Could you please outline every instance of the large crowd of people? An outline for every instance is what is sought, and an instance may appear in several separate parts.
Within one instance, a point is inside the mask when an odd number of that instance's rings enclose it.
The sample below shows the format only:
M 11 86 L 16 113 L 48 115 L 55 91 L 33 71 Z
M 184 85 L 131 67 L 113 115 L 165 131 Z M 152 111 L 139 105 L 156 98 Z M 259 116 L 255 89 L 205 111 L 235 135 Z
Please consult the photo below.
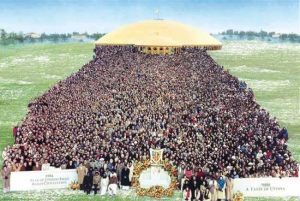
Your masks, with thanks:
M 28 104 L 28 113 L 15 132 L 15 144 L 6 148 L 3 153 L 4 161 L 4 168 L 14 171 L 31 170 L 39 170 L 46 166 L 61 168 L 77 168 L 82 164 L 93 164 L 94 171 L 102 175 L 112 171 L 119 172 L 127 165 L 131 173 L 135 161 L 143 160 L 150 157 L 149 148 L 164 148 L 164 159 L 168 160 L 178 168 L 178 179 L 181 183 L 182 190 L 195 189 L 194 182 L 200 190 L 201 183 L 207 178 L 221 179 L 222 175 L 227 178 L 250 177 L 291 177 L 298 176 L 298 166 L 287 147 L 288 133 L 286 129 L 280 127 L 276 119 L 271 117 L 269 113 L 256 102 L 253 91 L 213 60 L 204 49 L 185 48 L 179 53 L 167 55 L 153 55 L 140 53 L 134 46 L 100 46 L 95 48 L 95 58 L 66 79 L 59 82 L 45 93 Z M 97 165 L 104 163 L 106 168 L 101 171 Z

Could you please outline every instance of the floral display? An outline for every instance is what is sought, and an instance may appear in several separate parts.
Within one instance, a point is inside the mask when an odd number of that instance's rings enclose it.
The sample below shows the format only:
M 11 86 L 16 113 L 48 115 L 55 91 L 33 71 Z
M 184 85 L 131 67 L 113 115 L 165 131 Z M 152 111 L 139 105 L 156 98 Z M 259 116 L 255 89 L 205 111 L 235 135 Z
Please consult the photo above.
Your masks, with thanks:
M 142 196 L 147 196 L 151 197 L 160 198 L 164 196 L 172 196 L 175 189 L 176 189 L 177 185 L 177 178 L 176 180 L 177 172 L 176 167 L 175 167 L 170 163 L 167 161 L 162 161 L 161 166 L 165 171 L 167 171 L 171 179 L 171 181 L 169 187 L 165 189 L 164 187 L 160 186 L 153 186 L 150 188 L 141 188 L 140 184 L 139 179 L 141 172 L 147 169 L 151 166 L 150 160 L 146 160 L 137 163 L 134 168 L 133 175 L 132 186 L 136 188 L 136 191 L 137 195 Z
M 80 188 L 80 186 L 78 182 L 73 181 L 73 183 L 72 181 L 69 185 L 69 188 L 73 190 L 79 190 Z
M 239 191 L 235 193 L 233 197 L 233 201 L 244 201 L 244 196 L 242 192 Z

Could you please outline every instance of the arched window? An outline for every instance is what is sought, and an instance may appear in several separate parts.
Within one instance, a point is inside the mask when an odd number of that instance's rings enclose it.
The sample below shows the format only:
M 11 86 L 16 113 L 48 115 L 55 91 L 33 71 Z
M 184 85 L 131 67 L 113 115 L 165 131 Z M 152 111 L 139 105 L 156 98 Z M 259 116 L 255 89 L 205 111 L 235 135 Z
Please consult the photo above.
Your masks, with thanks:
M 148 47 L 148 50 L 151 50 L 151 47 Z
M 157 49 L 155 46 L 154 48 L 155 52 Z
M 161 52 L 163 49 L 161 46 L 160 48 Z

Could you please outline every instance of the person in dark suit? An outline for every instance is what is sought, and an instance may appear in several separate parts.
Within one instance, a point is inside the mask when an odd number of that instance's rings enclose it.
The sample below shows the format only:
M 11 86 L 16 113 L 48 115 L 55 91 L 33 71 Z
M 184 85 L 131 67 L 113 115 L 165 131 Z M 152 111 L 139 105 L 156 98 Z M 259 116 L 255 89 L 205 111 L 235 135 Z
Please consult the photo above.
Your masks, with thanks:
M 85 193 L 90 194 L 91 190 L 92 190 L 93 180 L 93 168 L 90 167 L 86 175 L 84 176 L 83 183 L 84 192 L 87 192 Z
M 130 186 L 129 176 L 130 172 L 130 169 L 128 168 L 127 163 L 123 168 L 121 172 L 121 186 Z

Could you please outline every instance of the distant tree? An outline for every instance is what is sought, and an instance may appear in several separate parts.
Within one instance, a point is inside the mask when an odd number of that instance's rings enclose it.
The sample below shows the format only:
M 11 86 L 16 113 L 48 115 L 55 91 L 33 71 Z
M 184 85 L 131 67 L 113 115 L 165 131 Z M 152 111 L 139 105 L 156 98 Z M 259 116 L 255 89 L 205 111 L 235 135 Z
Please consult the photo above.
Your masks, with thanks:
M 4 29 L 0 29 L 0 33 L 1 37 L 0 35 L 1 39 L 1 40 L 5 40 L 7 36 L 7 34 L 5 30 Z
M 92 39 L 96 40 L 100 38 L 106 34 L 100 33 L 95 33 L 88 36 L 88 37 Z
M 239 37 L 242 38 L 246 35 L 245 31 L 240 31 L 239 33 Z
M 227 35 L 233 35 L 233 29 L 228 29 L 226 32 Z
M 41 42 L 46 41 L 48 39 L 48 35 L 47 37 L 46 33 L 42 33 L 39 39 L 37 39 Z
M 258 36 L 256 35 L 258 34 L 253 31 L 249 31 L 245 32 L 245 33 L 247 37 L 247 40 L 252 40 L 256 37 L 254 36 Z
M 227 30 L 222 32 L 218 34 L 221 35 L 226 35 L 226 38 L 222 37 L 224 38 L 221 39 L 226 40 L 227 38 L 232 39 L 234 35 L 238 36 L 241 40 L 242 39 L 246 38 L 248 40 L 253 40 L 257 37 L 264 40 L 266 38 L 267 41 L 272 41 L 271 37 L 277 33 L 273 32 L 268 32 L 261 30 L 260 32 L 248 31 L 234 31 L 233 29 L 229 29 Z M 279 35 L 279 40 L 284 41 L 289 41 L 295 43 L 300 43 L 300 35 L 293 33 L 289 33 L 291 34 L 283 34 Z M 92 35 L 91 36 L 92 38 Z
M 259 35 L 262 39 L 268 36 L 268 33 L 265 31 L 261 30 L 259 33 Z
M 288 39 L 288 35 L 286 34 L 282 34 L 278 37 L 282 40 L 287 40 Z
M 23 43 L 25 39 L 23 34 L 24 33 L 20 32 L 16 35 L 15 40 L 17 40 L 19 43 Z
M 296 34 L 292 33 L 287 35 L 289 36 L 288 37 L 289 41 L 294 42 L 299 42 L 300 40 L 300 36 Z
M 67 42 L 67 37 L 68 39 L 67 34 L 60 34 L 59 37 L 61 40 L 65 42 L 66 40 Z
M 268 35 L 270 37 L 271 37 L 276 33 L 274 32 L 269 32 Z
M 249 37 L 247 38 L 253 38 L 258 35 L 256 32 L 252 31 L 248 31 L 244 33 Z

